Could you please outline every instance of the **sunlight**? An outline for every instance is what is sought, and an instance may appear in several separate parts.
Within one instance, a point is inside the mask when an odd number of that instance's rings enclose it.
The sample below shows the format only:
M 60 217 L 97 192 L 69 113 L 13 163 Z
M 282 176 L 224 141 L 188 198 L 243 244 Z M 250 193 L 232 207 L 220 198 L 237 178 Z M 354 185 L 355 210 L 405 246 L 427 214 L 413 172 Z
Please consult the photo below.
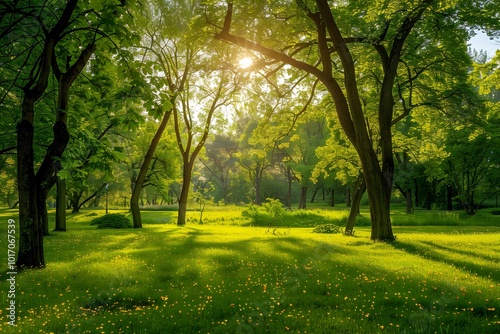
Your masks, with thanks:
M 245 57 L 239 60 L 239 66 L 241 69 L 245 69 L 250 67 L 253 63 L 253 59 L 249 57 Z

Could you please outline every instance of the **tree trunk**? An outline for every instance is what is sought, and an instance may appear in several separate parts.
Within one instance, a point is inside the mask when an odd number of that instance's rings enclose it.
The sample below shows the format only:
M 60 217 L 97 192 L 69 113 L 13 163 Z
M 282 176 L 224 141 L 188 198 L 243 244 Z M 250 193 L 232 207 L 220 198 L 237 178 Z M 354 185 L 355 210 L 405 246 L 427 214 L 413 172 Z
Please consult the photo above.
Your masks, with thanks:
M 311 199 L 311 203 L 314 203 L 314 201 L 318 191 L 323 188 L 321 185 L 320 187 L 316 187 L 314 191 Z
M 261 177 L 259 169 L 255 174 L 255 203 L 256 205 L 260 205 L 262 204 L 261 193 Z
M 47 203 L 48 192 L 46 189 L 42 189 L 40 185 L 37 185 L 36 195 L 37 209 L 39 224 L 42 226 L 43 236 L 47 236 L 50 235 L 48 220 L 48 216 Z
M 63 119 L 56 121 L 53 127 L 53 132 L 54 136 L 52 142 L 47 149 L 45 157 L 37 172 L 35 180 L 37 189 L 37 202 L 39 219 L 45 235 L 49 234 L 47 211 L 46 204 L 47 197 L 49 192 L 56 182 L 57 164 L 57 158 L 61 158 L 64 151 L 69 141 L 69 133 L 67 129 L 65 116 L 60 115 L 57 117 Z M 61 207 L 65 210 L 65 203 L 59 207 Z M 62 113 L 61 108 L 58 114 Z
M 335 189 L 333 186 L 331 189 L 331 199 L 330 206 L 333 207 L 335 206 Z
M 301 186 L 301 194 L 299 204 L 299 209 L 306 209 L 307 197 L 307 186 L 303 186 L 302 188 Z
M 291 169 L 288 165 L 286 168 L 287 186 L 287 194 L 285 206 L 286 204 L 287 208 L 291 210 L 292 208 L 291 204 L 292 200 L 292 180 L 293 182 Z
M 406 204 L 406 213 L 409 214 L 413 213 L 414 212 L 413 207 L 412 194 L 411 189 L 408 189 L 404 192 Z
M 132 213 L 134 228 L 142 228 L 142 222 L 139 205 L 139 200 L 140 196 L 147 173 L 155 151 L 170 117 L 171 113 L 170 111 L 166 111 L 164 115 L 160 124 L 152 140 L 144 159 L 139 172 L 137 178 L 134 183 L 132 194 L 130 202 L 130 208 Z
M 57 187 L 56 210 L 55 231 L 66 231 L 66 184 L 65 179 L 60 179 L 62 178 L 57 177 Z
M 224 204 L 227 205 L 229 204 L 229 181 L 227 177 L 226 177 L 222 183 L 223 194 Z
M 346 191 L 346 206 L 349 207 L 351 206 L 351 187 L 352 186 L 348 185 Z
M 19 215 L 19 243 L 18 254 L 16 264 L 18 268 L 32 268 L 45 266 L 43 246 L 43 232 L 41 227 L 38 223 L 38 218 L 36 200 L 35 180 L 34 169 L 33 135 L 34 131 L 33 125 L 28 120 L 21 120 L 17 127 L 17 143 L 18 157 L 17 161 L 18 173 Z
M 357 180 L 354 186 L 354 193 L 351 206 L 350 213 L 347 220 L 345 231 L 345 235 L 353 235 L 354 231 L 354 226 L 356 218 L 360 211 L 360 203 L 363 195 L 366 189 L 364 178 L 361 174 Z
M 371 146 L 365 148 L 367 151 L 358 150 L 363 167 L 363 174 L 365 178 L 366 190 L 368 194 L 368 200 L 370 208 L 371 226 L 371 240 L 391 241 L 394 240 L 390 217 L 390 196 L 392 189 L 392 176 L 390 175 L 390 167 L 384 172 L 381 171 L 376 153 Z
M 453 196 L 453 187 L 450 185 L 448 185 L 447 188 L 447 210 L 449 211 L 453 211 L 453 200 L 452 202 Z
M 179 226 L 184 226 L 186 223 L 186 217 L 188 198 L 190 187 L 191 179 L 193 164 L 185 159 L 183 169 L 183 178 L 181 191 L 179 199 L 178 217 L 177 224 Z
M 414 179 L 415 190 L 414 192 L 415 202 L 415 206 L 418 207 L 420 206 L 419 189 L 417 179 Z
M 80 202 L 81 197 L 83 194 L 83 192 L 76 192 L 76 191 L 71 194 L 70 202 L 72 210 L 72 213 L 78 213 L 83 203 L 81 205 Z

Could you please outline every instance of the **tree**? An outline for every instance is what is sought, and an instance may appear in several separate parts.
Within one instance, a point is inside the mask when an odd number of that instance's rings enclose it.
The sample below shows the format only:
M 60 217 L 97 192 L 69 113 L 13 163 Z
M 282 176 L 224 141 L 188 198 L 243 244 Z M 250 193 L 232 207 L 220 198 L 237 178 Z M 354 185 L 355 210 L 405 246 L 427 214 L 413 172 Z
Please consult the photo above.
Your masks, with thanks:
M 500 88 L 499 77 L 500 51 L 490 61 L 482 63 L 475 63 L 470 74 L 470 81 L 477 89 L 469 91 L 471 103 L 461 105 L 470 115 L 467 124 L 457 124 L 456 119 L 449 120 L 451 124 L 447 139 L 446 146 L 449 156 L 443 163 L 442 168 L 446 176 L 446 181 L 452 184 L 457 192 L 457 198 L 469 216 L 475 214 L 484 201 L 498 195 L 500 191 L 498 185 L 500 181 L 499 167 L 500 163 L 500 138 L 498 134 L 498 128 L 500 124 L 500 94 L 498 94 Z
M 205 167 L 213 177 L 215 177 L 220 184 L 223 193 L 222 198 L 226 205 L 230 202 L 229 196 L 230 190 L 230 173 L 235 169 L 236 163 L 236 153 L 238 149 L 238 143 L 228 135 L 220 134 L 214 136 L 213 140 L 205 144 L 206 152 L 205 156 L 201 161 Z
M 318 157 L 318 161 L 313 172 L 313 179 L 317 180 L 320 175 L 335 175 L 335 178 L 347 186 L 346 203 L 350 208 L 350 212 L 346 223 L 345 232 L 346 235 L 354 235 L 354 226 L 356 218 L 359 215 L 361 200 L 366 188 L 360 163 L 353 147 L 341 131 L 338 124 L 330 119 L 330 136 L 327 140 L 324 146 L 320 146 L 315 150 Z M 353 192 L 351 196 L 351 184 Z
M 149 120 L 139 128 L 138 135 L 131 145 L 127 152 L 129 156 L 129 164 L 131 172 L 131 180 L 132 198 L 130 203 L 134 221 L 134 228 L 142 227 L 142 223 L 140 218 L 139 203 L 141 191 L 149 187 L 154 188 L 154 192 L 159 194 L 166 200 L 168 196 L 168 191 L 173 178 L 176 178 L 178 173 L 179 157 L 175 154 L 177 150 L 177 144 L 174 134 L 165 135 L 162 128 L 163 122 L 167 117 L 164 115 L 160 122 L 160 127 L 157 121 Z
M 171 68 L 174 55 L 169 45 L 169 41 L 177 41 L 187 21 L 177 24 L 176 20 L 180 17 L 187 20 L 185 8 L 177 8 L 176 4 L 164 3 L 160 1 L 145 6 L 138 21 L 137 25 L 143 33 L 143 38 L 140 49 L 143 53 L 139 67 L 151 86 L 151 94 L 145 98 L 150 100 L 144 102 L 150 116 L 161 120 L 144 157 L 141 162 L 137 176 L 132 179 L 132 193 L 130 201 L 130 206 L 133 218 L 134 228 L 142 228 L 142 222 L 139 205 L 139 200 L 154 154 L 172 114 L 172 109 L 175 98 L 173 96 L 179 92 L 183 91 L 186 77 L 176 72 L 176 68 Z M 155 15 L 157 10 L 161 15 Z
M 301 194 L 299 202 L 299 209 L 305 209 L 307 200 L 307 191 L 311 181 L 313 171 L 318 161 L 316 153 L 316 149 L 320 146 L 324 145 L 329 131 L 326 125 L 326 118 L 322 110 L 315 110 L 307 113 L 297 122 L 296 126 L 284 140 L 283 144 L 278 146 L 285 154 L 284 161 L 287 167 L 290 167 L 295 177 L 300 184 L 301 188 Z
M 182 174 L 183 178 L 181 192 L 179 199 L 179 212 L 177 225 L 185 225 L 186 214 L 189 191 L 193 168 L 197 158 L 208 137 L 214 116 L 214 112 L 222 106 L 227 105 L 232 94 L 237 88 L 230 79 L 224 70 L 218 73 L 217 86 L 211 87 L 207 82 L 205 88 L 199 87 L 200 88 L 188 89 L 185 94 L 180 96 L 181 103 L 173 106 L 174 126 L 178 145 L 183 161 L 183 169 Z M 194 100 L 198 100 L 198 104 L 205 110 L 195 110 L 191 106 L 193 97 L 190 96 L 194 93 L 198 95 Z M 196 123 L 194 112 L 205 112 L 204 118 L 200 114 Z M 202 123 L 197 123 L 202 119 Z
M 498 168 L 500 165 L 500 138 L 496 132 L 500 123 L 499 119 L 489 119 L 489 129 L 475 129 L 471 127 L 463 128 L 450 134 L 449 138 L 448 147 L 450 154 L 443 167 L 458 192 L 458 199 L 468 215 L 474 215 L 485 200 L 493 197 L 500 192 L 498 185 L 500 181 L 500 175 Z M 487 131 L 492 129 L 495 128 L 494 132 Z
M 1 28 L 2 44 L 7 43 L 11 45 L 7 52 L 2 54 L 2 63 L 9 64 L 11 90 L 19 92 L 21 97 L 21 119 L 17 127 L 17 152 L 20 238 L 17 264 L 19 268 L 44 267 L 45 263 L 43 249 L 43 230 L 47 226 L 46 199 L 48 192 L 54 183 L 55 161 L 61 157 L 69 139 L 66 122 L 66 116 L 69 88 L 85 65 L 96 46 L 97 38 L 104 29 L 109 28 L 108 33 L 117 32 L 122 26 L 112 20 L 125 16 L 121 6 L 113 2 L 99 3 L 99 8 L 89 8 L 75 0 L 68 0 L 64 7 L 51 2 L 35 2 L 17 1 L 12 4 L 2 3 L 2 13 Z M 55 75 L 58 82 L 58 99 L 53 130 L 53 139 L 46 152 L 43 160 L 35 175 L 35 164 L 33 142 L 34 135 L 35 105 L 42 97 L 48 86 L 51 73 Z
M 405 117 L 413 108 L 424 102 L 425 96 L 416 93 L 425 86 L 425 79 L 433 75 L 433 68 L 464 68 L 465 40 L 467 36 L 463 29 L 466 19 L 473 24 L 478 24 L 478 18 L 486 16 L 486 5 L 472 19 L 463 17 L 461 9 L 469 11 L 471 4 L 466 2 L 455 5 L 447 5 L 430 0 L 425 0 L 409 4 L 405 2 L 393 2 L 388 6 L 386 2 L 374 1 L 363 4 L 348 2 L 332 6 L 325 0 L 297 1 L 298 12 L 280 2 L 269 4 L 258 12 L 281 13 L 267 16 L 266 25 L 275 24 L 267 34 L 255 34 L 250 37 L 264 39 L 258 42 L 233 34 L 231 30 L 234 15 L 241 14 L 234 11 L 232 1 L 228 4 L 223 26 L 216 38 L 259 53 L 270 59 L 298 68 L 320 80 L 335 103 L 335 110 L 344 133 L 356 150 L 361 162 L 369 200 L 372 225 L 371 240 L 394 240 L 389 211 L 394 174 L 392 126 Z M 360 82 L 369 78 L 370 71 L 377 87 L 376 114 L 378 130 L 378 140 L 373 145 L 363 109 L 363 93 Z M 394 94 L 399 90 L 400 95 L 411 96 L 410 108 L 401 108 Z M 441 95 L 448 96 L 454 87 L 451 81 Z M 457 12 L 461 20 L 452 21 L 451 17 Z M 441 56 L 439 62 L 432 56 L 433 52 Z M 298 41 L 290 41 L 289 36 L 297 36 Z M 257 23 L 265 20 L 256 18 Z M 251 11 L 245 9 L 246 16 Z M 399 116 L 394 112 L 401 110 Z M 457 45 L 463 46 L 457 51 Z

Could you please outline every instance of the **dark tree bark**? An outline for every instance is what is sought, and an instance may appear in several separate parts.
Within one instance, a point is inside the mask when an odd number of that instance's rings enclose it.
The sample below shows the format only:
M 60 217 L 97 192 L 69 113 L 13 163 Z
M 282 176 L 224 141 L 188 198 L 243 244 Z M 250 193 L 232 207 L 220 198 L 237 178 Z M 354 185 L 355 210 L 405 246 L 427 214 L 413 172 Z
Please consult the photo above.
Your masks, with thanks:
M 57 176 L 57 180 L 56 184 L 57 188 L 56 207 L 55 231 L 66 231 L 66 184 L 65 179 L 58 178 Z
M 414 193 L 415 201 L 415 206 L 418 207 L 420 206 L 419 189 L 419 186 L 417 180 L 418 179 L 414 179 L 414 183 L 415 189 Z
M 347 207 L 351 207 L 351 202 L 352 198 L 351 193 L 351 187 L 349 184 L 346 189 L 346 205 Z
M 414 212 L 413 205 L 412 197 L 412 193 L 411 189 L 407 189 L 404 193 L 405 197 L 406 207 L 406 213 L 410 214 Z
M 345 231 L 345 235 L 354 235 L 354 226 L 357 215 L 359 215 L 360 211 L 360 205 L 362 197 L 366 189 L 366 187 L 363 175 L 360 175 L 355 183 L 354 188 L 354 193 L 351 207 L 349 215 L 347 221 Z
M 31 72 L 32 76 L 28 82 L 23 88 L 24 94 L 21 110 L 22 116 L 17 128 L 18 140 L 17 144 L 18 158 L 18 185 L 20 202 L 19 215 L 20 237 L 17 266 L 21 268 L 29 268 L 44 267 L 45 263 L 43 251 L 43 230 L 47 228 L 46 200 L 48 192 L 55 182 L 53 164 L 56 158 L 60 157 L 65 148 L 69 138 L 65 119 L 59 119 L 60 111 L 53 128 L 54 138 L 36 175 L 34 173 L 33 137 L 34 129 L 34 106 L 47 88 L 50 71 L 55 59 L 54 50 L 55 46 L 70 23 L 71 18 L 78 2 L 77 0 L 68 0 L 59 18 L 52 29 L 44 31 L 44 43 L 43 48 Z M 63 82 L 62 86 L 59 79 L 59 90 L 69 87 L 74 79 L 72 73 L 66 78 L 70 82 Z M 60 107 L 61 90 L 58 94 L 58 109 Z M 72 72 L 73 65 L 68 72 Z
M 69 95 L 70 89 L 73 83 L 80 74 L 96 49 L 96 45 L 92 42 L 83 49 L 77 60 L 68 68 L 66 72 L 62 72 L 59 67 L 55 56 L 52 57 L 52 69 L 58 81 L 57 118 L 56 124 L 59 124 L 58 131 L 54 126 L 54 133 L 53 148 L 49 148 L 46 157 L 53 167 L 56 163 L 58 164 L 57 158 L 61 158 L 70 138 L 67 128 L 67 113 L 69 101 Z M 58 177 L 55 175 L 49 176 L 47 172 L 41 175 L 39 180 L 41 186 L 45 184 L 50 186 L 47 190 L 42 192 L 45 198 L 39 200 L 42 206 L 42 200 L 46 202 L 47 193 L 56 181 L 58 186 L 57 192 L 56 205 L 56 230 L 66 231 L 66 196 L 65 181 L 61 180 L 57 182 Z M 44 222 L 44 226 L 48 225 L 48 220 L 45 212 Z M 42 167 L 37 174 L 37 179 L 39 174 Z M 53 179 L 49 184 L 49 178 Z M 64 189 L 59 189 L 60 185 Z
M 447 193 L 446 191 L 447 197 L 447 210 L 449 211 L 453 211 L 453 200 L 452 202 L 453 196 L 453 187 L 450 185 L 448 185 L 447 188 Z
M 324 198 L 324 187 L 322 186 L 318 186 L 320 187 L 316 187 L 311 198 L 311 203 L 314 203 L 315 199 L 316 196 L 318 191 L 321 189 L 322 189 L 323 193 L 323 200 Z
M 34 129 L 32 123 L 26 120 L 22 120 L 17 127 L 18 162 L 17 160 L 18 172 L 19 214 L 20 237 L 18 253 L 16 265 L 20 268 L 33 268 L 45 266 L 43 246 L 43 234 L 42 227 L 38 223 L 38 215 L 36 201 L 36 196 L 34 166 L 33 139 Z
M 76 191 L 72 193 L 69 202 L 70 200 L 70 206 L 72 210 L 72 213 L 78 213 L 81 207 L 80 200 L 83 194 L 83 191 Z
M 299 209 L 306 209 L 307 199 L 307 191 L 308 187 L 307 186 L 303 186 L 302 185 L 301 190 L 299 205 Z
M 48 235 L 49 233 L 47 210 L 46 204 L 47 198 L 49 192 L 56 182 L 56 159 L 61 157 L 69 141 L 69 135 L 65 121 L 59 120 L 54 124 L 53 131 L 54 137 L 52 142 L 48 148 L 44 159 L 36 175 L 35 182 L 36 192 L 37 199 L 36 199 L 39 218 L 39 224 L 41 224 L 44 235 Z M 61 205 L 65 209 L 65 200 Z

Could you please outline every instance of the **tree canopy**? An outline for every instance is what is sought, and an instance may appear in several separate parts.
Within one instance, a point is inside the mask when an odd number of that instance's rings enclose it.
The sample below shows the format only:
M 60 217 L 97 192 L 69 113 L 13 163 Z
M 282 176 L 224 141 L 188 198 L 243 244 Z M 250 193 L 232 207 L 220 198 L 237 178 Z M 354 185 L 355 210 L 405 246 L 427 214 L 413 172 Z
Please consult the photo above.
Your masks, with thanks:
M 280 199 L 290 210 L 294 204 L 304 210 L 320 189 L 330 192 L 330 204 L 341 201 L 353 205 L 347 228 L 351 231 L 361 202 L 369 204 L 372 240 L 394 241 L 390 215 L 391 202 L 403 198 L 409 214 L 416 207 L 463 208 L 469 215 L 499 196 L 498 128 L 500 116 L 499 51 L 490 59 L 468 49 L 468 39 L 480 28 L 492 37 L 499 36 L 498 1 L 454 0 L 335 2 L 323 0 L 228 2 L 208 1 L 69 1 L 63 5 L 56 1 L 18 1 L 0 3 L 0 103 L 2 107 L 0 161 L 0 203 L 19 207 L 20 243 L 18 262 L 19 267 L 44 267 L 43 236 L 49 234 L 48 207 L 57 206 L 56 230 L 66 230 L 64 214 L 68 206 L 75 212 L 88 205 L 102 205 L 101 197 L 106 193 L 116 205 L 131 207 L 135 227 L 141 227 L 140 207 L 147 205 L 177 205 L 179 226 L 186 224 L 186 210 L 191 202 L 201 209 L 210 200 L 221 204 L 260 203 L 267 198 Z

